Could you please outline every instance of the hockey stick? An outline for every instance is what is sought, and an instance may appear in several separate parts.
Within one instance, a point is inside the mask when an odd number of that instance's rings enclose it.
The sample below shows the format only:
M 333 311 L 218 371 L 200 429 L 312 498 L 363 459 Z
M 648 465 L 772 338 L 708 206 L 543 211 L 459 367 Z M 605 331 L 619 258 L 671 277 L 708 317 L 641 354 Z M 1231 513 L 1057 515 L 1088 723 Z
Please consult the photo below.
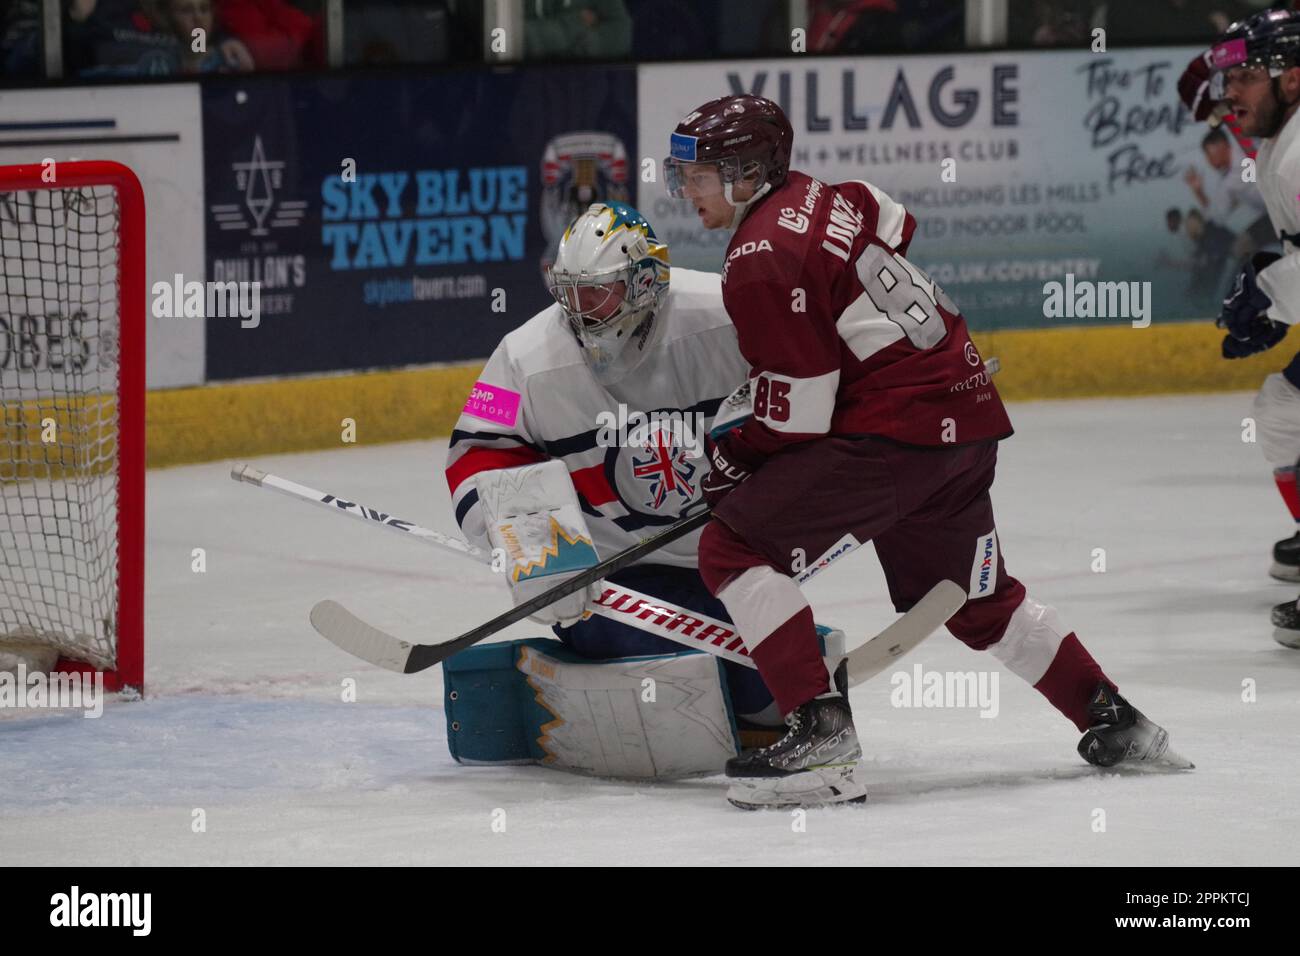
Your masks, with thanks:
M 238 482 L 244 482 L 274 491 L 292 498 L 326 507 L 332 512 L 402 533 L 408 537 L 461 557 L 468 557 L 484 564 L 491 564 L 491 556 L 460 538 L 443 534 L 401 519 L 380 510 L 371 508 L 254 468 L 245 464 L 236 464 L 231 470 L 231 478 Z
M 352 655 L 380 667 L 400 673 L 413 673 L 434 665 L 505 626 L 504 618 L 520 619 L 511 612 L 453 640 L 433 645 L 410 644 L 362 621 L 335 602 L 326 600 L 318 603 L 311 611 L 311 621 L 318 633 Z M 943 626 L 966 601 L 965 591 L 951 580 L 940 582 L 902 617 L 847 655 L 848 685 L 855 686 L 876 675 Z
M 411 644 L 391 636 L 361 621 L 336 602 L 328 600 L 317 603 L 311 611 L 310 619 L 317 632 L 353 655 L 381 667 L 403 673 L 414 673 L 432 666 L 565 597 L 589 586 L 607 575 L 623 569 L 672 542 L 704 526 L 711 517 L 707 510 L 685 519 L 552 587 L 531 599 L 453 639 L 435 644 Z
M 408 538 L 437 548 L 460 557 L 469 557 L 482 564 L 491 564 L 492 556 L 458 537 L 447 535 L 402 519 L 379 509 L 371 508 L 320 490 L 254 468 L 245 464 L 236 464 L 231 471 L 231 480 L 248 483 L 295 499 L 327 508 L 333 513 L 340 514 L 403 534 Z M 846 546 L 834 548 L 825 556 L 795 576 L 796 583 L 802 584 L 840 558 L 860 547 L 860 543 L 846 542 Z
M 675 607 L 657 598 L 607 581 L 604 592 L 589 608 L 591 612 L 743 665 L 755 666 L 733 625 L 690 610 Z M 421 542 L 458 557 L 468 557 L 484 564 L 491 564 L 492 556 L 457 537 L 446 535 L 394 516 L 386 512 L 239 463 L 232 468 L 230 478 L 326 508 L 331 512 L 402 533 L 407 539 Z M 797 583 L 802 584 L 860 546 L 856 539 L 846 538 L 795 577 Z
M 640 629 L 751 667 L 755 666 L 734 626 L 675 606 L 628 588 L 607 583 L 605 590 L 590 610 Z M 964 604 L 965 592 L 948 580 L 937 585 L 906 615 L 847 655 L 849 685 L 854 686 L 872 677 L 942 626 Z M 490 556 L 459 538 L 445 535 L 373 508 L 240 464 L 233 467 L 230 478 L 330 509 L 330 511 L 388 529 L 460 557 L 468 557 L 485 564 L 490 563 Z M 361 621 L 336 602 L 322 601 L 312 610 L 312 624 L 318 632 L 345 650 L 388 669 L 404 671 L 383 661 L 402 659 L 400 651 L 393 651 L 393 645 L 412 646 Z M 861 545 L 852 541 L 833 550 L 795 578 L 800 584 Z M 374 648 L 375 660 L 345 645 L 347 632 L 358 636 L 364 646 Z
M 942 627 L 966 603 L 967 593 L 961 586 L 950 580 L 943 580 L 938 583 L 919 601 L 898 619 L 847 655 L 848 684 L 852 688 L 878 674 Z
M 701 649 L 730 661 L 751 667 L 755 666 L 733 625 L 701 614 L 672 606 L 661 600 L 626 587 L 606 582 L 604 592 L 589 608 L 592 612 L 693 648 Z M 243 464 L 232 467 L 231 478 L 326 508 L 331 512 L 402 533 L 406 537 L 462 558 L 469 558 L 486 565 L 491 565 L 492 556 L 460 539 L 426 528 L 384 512 Z M 837 553 L 806 572 L 811 575 L 842 555 Z

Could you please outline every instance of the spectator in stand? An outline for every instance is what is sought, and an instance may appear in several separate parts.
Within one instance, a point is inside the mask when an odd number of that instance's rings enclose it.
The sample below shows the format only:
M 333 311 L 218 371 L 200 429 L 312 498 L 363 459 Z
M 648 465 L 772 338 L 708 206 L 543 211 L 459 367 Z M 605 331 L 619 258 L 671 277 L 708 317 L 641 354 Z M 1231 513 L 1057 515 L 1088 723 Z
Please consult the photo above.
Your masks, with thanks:
M 909 51 L 957 51 L 965 49 L 965 3 L 952 3 L 948 0 L 897 0 L 901 22 L 900 30 L 903 48 Z
M 346 7 L 344 21 L 344 64 L 351 65 L 421 64 L 454 61 L 481 63 L 483 54 L 483 0 L 369 0 L 369 2 Z
M 42 70 L 41 13 L 39 0 L 11 0 L 0 21 L 0 75 L 13 76 L 26 76 L 39 75 Z
M 65 69 L 69 75 L 88 77 L 110 75 L 166 75 L 176 72 L 179 63 L 174 40 L 154 34 L 147 19 L 140 10 L 138 0 L 70 0 L 66 5 L 63 25 Z
M 1108 43 L 1130 45 L 1144 43 L 1200 43 L 1208 45 L 1236 19 L 1248 11 L 1238 0 L 1131 0 L 1110 0 L 1106 8 L 1105 25 Z
M 625 58 L 630 55 L 632 42 L 630 15 L 621 0 L 525 0 L 525 35 L 524 56 L 529 59 L 564 59 L 568 58 L 611 59 Z
M 215 34 L 210 0 L 124 0 L 70 0 L 65 21 L 65 50 L 69 73 L 85 77 L 158 75 L 199 72 L 227 72 L 253 69 L 253 61 L 246 47 L 237 40 Z M 203 50 L 195 50 L 195 29 L 203 29 Z
M 152 23 L 162 35 L 176 39 L 179 57 L 179 71 L 185 73 L 220 72 L 241 72 L 254 70 L 254 61 L 248 48 L 239 40 L 232 37 L 222 37 L 216 32 L 211 0 L 141 0 L 141 5 Z
M 897 3 L 893 0 L 810 0 L 808 7 L 807 51 L 813 53 L 855 54 L 880 52 L 899 49 L 902 44 Z
M 224 31 L 242 42 L 249 51 L 258 70 L 288 70 L 306 67 L 320 67 L 325 65 L 323 31 L 320 17 L 310 15 L 284 0 L 218 0 L 216 8 L 217 20 Z
M 1011 7 L 1010 39 L 1013 44 L 1022 45 L 1027 43 L 1036 46 L 1087 46 L 1091 41 L 1091 32 L 1095 20 L 1100 20 L 1097 0 L 1014 0 Z

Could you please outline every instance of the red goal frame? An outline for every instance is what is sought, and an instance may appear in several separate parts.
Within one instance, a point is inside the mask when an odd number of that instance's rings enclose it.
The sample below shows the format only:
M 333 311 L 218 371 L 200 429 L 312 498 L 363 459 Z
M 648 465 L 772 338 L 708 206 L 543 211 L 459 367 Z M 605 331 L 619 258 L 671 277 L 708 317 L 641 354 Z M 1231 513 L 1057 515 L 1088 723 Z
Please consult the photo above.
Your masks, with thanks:
M 130 688 L 144 694 L 145 363 L 146 323 L 145 202 L 140 181 L 127 166 L 112 161 L 65 161 L 53 165 L 53 183 L 50 168 L 43 164 L 0 166 L 0 192 L 111 186 L 116 191 L 118 210 L 118 308 L 120 328 L 117 397 L 118 420 L 116 474 L 117 502 L 117 573 L 116 669 L 103 671 L 106 691 Z M 97 669 L 84 662 L 61 658 L 57 671 L 91 673 Z

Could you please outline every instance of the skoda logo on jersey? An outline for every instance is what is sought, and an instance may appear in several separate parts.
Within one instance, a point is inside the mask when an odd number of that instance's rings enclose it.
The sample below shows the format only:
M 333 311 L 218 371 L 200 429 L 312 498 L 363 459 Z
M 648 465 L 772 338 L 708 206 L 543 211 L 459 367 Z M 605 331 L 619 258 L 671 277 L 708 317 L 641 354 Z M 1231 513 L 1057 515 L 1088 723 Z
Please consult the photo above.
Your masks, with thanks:
M 673 428 L 655 427 L 642 441 L 610 449 L 607 460 L 612 466 L 614 486 L 623 504 L 633 512 L 656 523 L 670 523 L 678 520 L 685 508 L 698 499 L 702 458 L 693 457 L 691 448 Z

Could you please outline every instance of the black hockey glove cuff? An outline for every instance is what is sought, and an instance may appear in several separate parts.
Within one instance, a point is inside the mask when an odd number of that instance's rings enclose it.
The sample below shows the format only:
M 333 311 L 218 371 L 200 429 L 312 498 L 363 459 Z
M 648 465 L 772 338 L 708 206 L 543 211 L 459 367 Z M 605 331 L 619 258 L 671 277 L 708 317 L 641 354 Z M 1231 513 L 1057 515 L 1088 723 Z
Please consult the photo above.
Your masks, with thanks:
M 1227 359 L 1242 358 L 1265 351 L 1275 346 L 1286 336 L 1289 326 L 1260 314 L 1250 325 L 1245 338 L 1238 338 L 1231 334 L 1225 336 L 1222 345 L 1222 356 Z
M 1261 331 L 1257 321 L 1272 304 L 1272 299 L 1258 287 L 1258 273 L 1280 258 L 1278 254 L 1270 252 L 1261 252 L 1255 254 L 1237 277 L 1231 293 L 1223 302 L 1223 307 L 1216 323 L 1217 327 L 1226 329 L 1231 337 L 1244 343 L 1259 336 Z M 1280 340 L 1280 336 L 1272 342 L 1265 349 Z

